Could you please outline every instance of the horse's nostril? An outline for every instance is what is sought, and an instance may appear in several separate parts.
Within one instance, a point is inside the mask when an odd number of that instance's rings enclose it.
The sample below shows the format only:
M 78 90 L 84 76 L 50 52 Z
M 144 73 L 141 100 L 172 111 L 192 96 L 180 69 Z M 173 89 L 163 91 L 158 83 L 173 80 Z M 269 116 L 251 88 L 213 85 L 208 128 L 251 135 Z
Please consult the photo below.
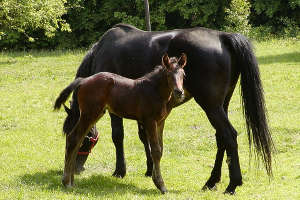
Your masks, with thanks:
M 174 91 L 175 95 L 178 96 L 182 96 L 183 95 L 183 91 L 177 89 L 175 90 Z

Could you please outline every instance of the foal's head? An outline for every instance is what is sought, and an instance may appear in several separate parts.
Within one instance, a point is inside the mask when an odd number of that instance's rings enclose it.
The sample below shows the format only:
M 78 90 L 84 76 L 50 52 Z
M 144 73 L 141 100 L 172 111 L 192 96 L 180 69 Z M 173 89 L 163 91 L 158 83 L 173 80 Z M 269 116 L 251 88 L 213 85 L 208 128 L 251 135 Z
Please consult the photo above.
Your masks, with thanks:
M 163 58 L 162 56 L 162 65 L 166 68 L 168 81 L 169 86 L 171 86 L 174 97 L 179 99 L 183 98 L 184 93 L 183 86 L 183 81 L 185 74 L 183 69 L 186 64 L 187 60 L 186 54 L 182 53 L 181 57 L 178 60 L 176 57 L 172 57 L 170 59 L 167 54 L 164 54 Z

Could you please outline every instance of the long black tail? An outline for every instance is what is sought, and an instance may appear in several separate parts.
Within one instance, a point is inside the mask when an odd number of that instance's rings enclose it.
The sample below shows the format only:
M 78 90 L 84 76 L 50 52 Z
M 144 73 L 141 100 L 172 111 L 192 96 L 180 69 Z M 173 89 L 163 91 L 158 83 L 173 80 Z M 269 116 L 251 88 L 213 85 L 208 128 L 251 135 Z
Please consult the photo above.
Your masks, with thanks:
M 57 98 L 54 105 L 54 110 L 56 110 L 60 109 L 61 105 L 64 104 L 72 92 L 79 87 L 83 79 L 84 78 L 78 78 L 76 79 L 68 86 L 63 90 L 62 91 L 58 97 Z
M 247 38 L 240 34 L 226 34 L 227 41 L 229 40 L 230 45 L 234 53 L 235 58 L 237 62 L 236 64 L 241 72 L 241 90 L 243 109 L 246 122 L 249 143 L 250 153 L 252 150 L 252 144 L 254 144 L 256 155 L 261 156 L 264 162 L 267 173 L 271 176 L 272 174 L 272 154 L 275 149 L 275 147 L 271 136 L 266 117 L 266 111 L 264 98 L 263 89 L 260 77 L 260 74 L 256 58 L 253 51 L 251 43 L 249 42 Z

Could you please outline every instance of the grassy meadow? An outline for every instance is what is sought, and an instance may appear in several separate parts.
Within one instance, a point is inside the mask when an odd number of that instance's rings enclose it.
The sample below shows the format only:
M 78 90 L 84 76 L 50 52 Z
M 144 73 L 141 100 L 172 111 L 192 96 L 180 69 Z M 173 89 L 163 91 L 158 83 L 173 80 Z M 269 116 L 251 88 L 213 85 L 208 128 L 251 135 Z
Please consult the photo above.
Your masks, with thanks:
M 257 166 L 253 159 L 249 162 L 249 154 L 247 137 L 245 129 L 245 121 L 242 115 L 239 85 L 236 89 L 229 108 L 229 118 L 239 134 L 239 152 L 244 184 L 238 187 L 234 196 L 222 195 L 229 181 L 227 164 L 223 165 L 222 179 L 218 186 L 216 191 L 200 191 L 209 176 L 214 162 L 216 152 L 215 131 L 209 123 L 205 114 L 193 100 L 173 110 L 166 122 L 164 137 L 164 152 L 161 162 L 162 175 L 169 192 L 165 195 L 161 195 L 154 185 L 151 179 L 144 177 L 146 163 L 143 145 L 138 138 L 136 121 L 125 120 L 125 137 L 124 141 L 127 166 L 127 174 L 122 180 L 111 176 L 115 167 L 115 151 L 111 138 L 110 122 L 107 113 L 97 124 L 100 134 L 99 142 L 92 152 L 86 164 L 86 171 L 75 177 L 75 187 L 67 190 L 61 186 L 61 178 L 64 161 L 65 138 L 62 134 L 62 126 L 65 115 L 64 111 L 53 112 L 53 103 L 59 93 L 73 78 L 86 50 L 64 51 L 0 52 L 0 199 L 182 199 L 279 199 L 300 199 L 300 40 L 287 39 L 285 40 L 272 40 L 264 42 L 254 42 L 255 50 L 260 65 L 261 75 L 264 87 L 270 127 L 278 152 L 274 155 L 273 178 L 269 180 L 262 165 Z

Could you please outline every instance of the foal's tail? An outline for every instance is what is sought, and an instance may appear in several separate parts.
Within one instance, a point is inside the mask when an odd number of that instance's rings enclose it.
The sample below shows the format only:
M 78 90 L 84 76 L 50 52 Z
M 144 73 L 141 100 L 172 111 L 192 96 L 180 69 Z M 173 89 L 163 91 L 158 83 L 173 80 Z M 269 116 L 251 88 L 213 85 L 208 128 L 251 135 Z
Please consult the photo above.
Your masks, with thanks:
M 54 105 L 54 110 L 56 110 L 60 109 L 61 105 L 64 104 L 72 92 L 79 87 L 81 83 L 84 78 L 78 78 L 76 79 L 68 86 L 63 90 L 57 98 Z
M 263 90 L 258 66 L 256 58 L 252 49 L 252 45 L 247 38 L 240 34 L 226 34 L 225 37 L 226 41 L 230 43 L 231 48 L 234 52 L 234 57 L 237 62 L 235 63 L 237 67 L 241 72 L 241 92 L 244 116 L 245 116 L 250 151 L 251 153 L 252 148 L 252 144 L 254 144 L 256 155 L 260 155 L 264 162 L 267 173 L 271 176 L 272 174 L 272 154 L 275 149 L 270 132 L 267 121 L 266 116 L 266 111 Z

